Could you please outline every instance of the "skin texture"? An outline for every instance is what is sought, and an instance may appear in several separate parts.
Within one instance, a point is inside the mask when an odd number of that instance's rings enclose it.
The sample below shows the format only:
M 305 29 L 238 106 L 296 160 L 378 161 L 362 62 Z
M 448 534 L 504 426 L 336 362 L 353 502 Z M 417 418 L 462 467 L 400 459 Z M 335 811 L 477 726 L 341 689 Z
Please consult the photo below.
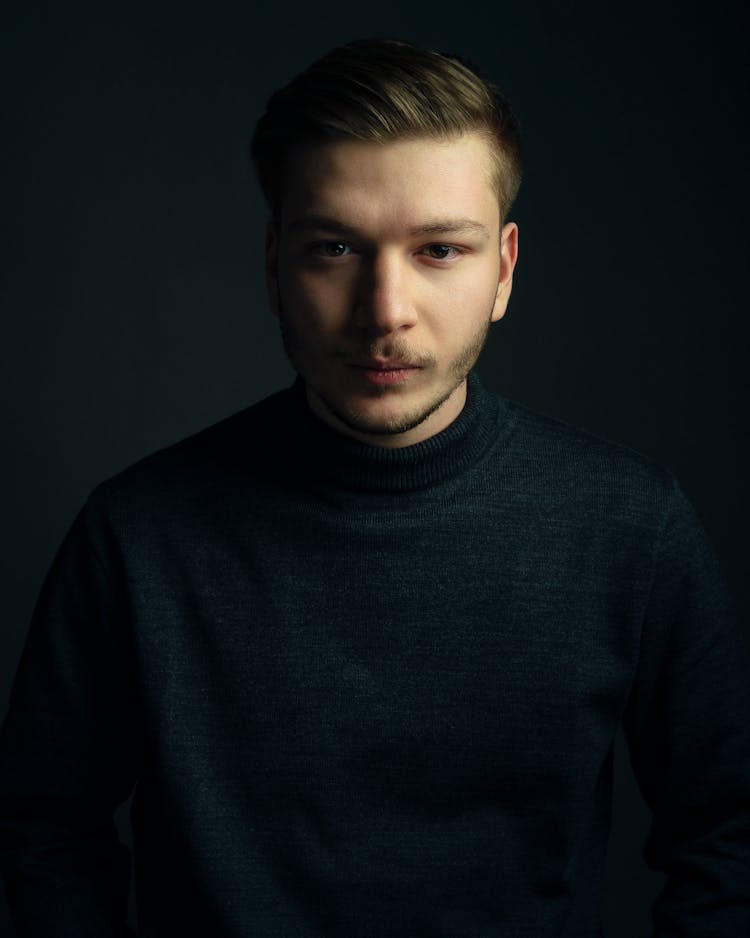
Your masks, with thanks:
M 466 399 L 466 378 L 484 345 L 491 322 L 499 320 L 506 311 L 518 249 L 518 227 L 512 222 L 502 228 L 488 144 L 478 133 L 444 140 L 418 139 L 381 144 L 349 140 L 295 151 L 287 164 L 284 193 L 277 222 L 269 225 L 266 242 L 266 273 L 272 311 L 279 317 L 285 350 L 305 384 L 309 405 L 315 414 L 335 429 L 377 446 L 397 447 L 415 444 L 443 430 L 460 414 Z

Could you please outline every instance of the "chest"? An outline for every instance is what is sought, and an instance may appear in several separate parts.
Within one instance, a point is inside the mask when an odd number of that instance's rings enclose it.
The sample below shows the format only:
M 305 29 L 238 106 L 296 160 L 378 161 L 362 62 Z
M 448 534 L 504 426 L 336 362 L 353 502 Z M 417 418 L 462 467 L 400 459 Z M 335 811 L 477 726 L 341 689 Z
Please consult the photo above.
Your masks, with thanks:
M 142 679 L 157 722 L 179 711 L 187 738 L 219 729 L 222 748 L 255 753 L 278 777 L 323 776 L 335 766 L 387 766 L 416 785 L 476 786 L 497 778 L 511 788 L 533 785 L 534 778 L 572 772 L 571 753 L 598 747 L 603 758 L 622 711 L 637 657 L 641 571 L 638 551 L 622 531 L 549 519 L 547 524 L 532 523 L 527 512 L 489 507 L 481 511 L 426 511 L 403 515 L 353 517 L 301 507 L 282 516 L 260 512 L 217 528 L 204 519 L 204 533 L 178 545 L 167 540 L 152 552 L 148 577 L 133 578 L 149 585 L 134 596 L 134 617 Z

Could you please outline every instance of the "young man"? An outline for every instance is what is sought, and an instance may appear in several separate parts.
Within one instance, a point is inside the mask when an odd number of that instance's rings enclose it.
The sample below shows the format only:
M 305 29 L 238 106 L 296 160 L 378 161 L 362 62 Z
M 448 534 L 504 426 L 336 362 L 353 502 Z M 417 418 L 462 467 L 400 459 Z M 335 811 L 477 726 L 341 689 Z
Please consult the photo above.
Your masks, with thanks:
M 93 491 L 59 552 L 39 600 L 4 729 L 0 791 L 3 860 L 11 905 L 20 936 L 123 935 L 127 864 L 112 829 L 112 811 L 132 791 L 139 935 L 245 936 L 601 936 L 600 902 L 610 810 L 613 739 L 622 719 L 642 791 L 655 814 L 646 859 L 669 878 L 654 907 L 655 936 L 734 937 L 750 932 L 750 672 L 747 654 L 706 538 L 674 480 L 643 457 L 528 412 L 485 391 L 472 371 L 490 326 L 506 312 L 518 248 L 518 228 L 506 218 L 521 179 L 517 126 L 502 95 L 453 58 L 392 41 L 365 41 L 334 50 L 272 97 L 254 135 L 253 154 L 272 215 L 266 240 L 270 300 L 298 378 L 293 387 L 139 463 Z

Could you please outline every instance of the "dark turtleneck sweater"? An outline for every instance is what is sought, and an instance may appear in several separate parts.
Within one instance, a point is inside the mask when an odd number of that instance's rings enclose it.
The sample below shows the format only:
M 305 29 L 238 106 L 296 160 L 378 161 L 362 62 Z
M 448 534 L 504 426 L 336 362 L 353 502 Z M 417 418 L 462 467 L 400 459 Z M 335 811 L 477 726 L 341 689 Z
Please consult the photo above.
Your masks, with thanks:
M 750 935 L 750 671 L 748 657 L 704 534 L 673 479 L 644 458 L 489 395 L 472 374 L 466 407 L 451 427 L 422 443 L 402 449 L 373 448 L 336 432 L 310 414 L 301 382 L 126 470 L 93 491 L 58 553 L 38 601 L 0 746 L 0 833 L 9 899 L 21 938 L 105 938 L 123 934 L 127 860 L 114 835 L 111 812 L 132 791 L 139 936 L 320 936 L 593 938 L 601 935 L 600 902 L 611 801 L 613 739 L 623 720 L 637 779 L 655 817 L 644 856 L 668 878 L 653 911 L 657 938 Z

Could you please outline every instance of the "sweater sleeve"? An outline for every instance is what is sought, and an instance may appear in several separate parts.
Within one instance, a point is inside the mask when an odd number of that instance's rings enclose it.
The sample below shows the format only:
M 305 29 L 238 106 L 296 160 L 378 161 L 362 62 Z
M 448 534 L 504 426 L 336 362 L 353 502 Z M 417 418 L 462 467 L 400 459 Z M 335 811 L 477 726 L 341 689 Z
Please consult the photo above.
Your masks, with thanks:
M 750 933 L 750 654 L 747 638 L 737 623 L 715 555 L 689 503 L 675 485 L 666 519 L 654 552 L 653 579 L 642 627 L 639 667 L 623 721 L 633 767 L 644 798 L 654 814 L 644 853 L 647 864 L 668 877 L 653 906 L 654 938 L 733 938 Z
M 0 734 L 0 859 L 10 910 L 19 938 L 51 938 L 68 936 L 104 938 L 132 934 L 125 925 L 130 864 L 128 851 L 117 840 L 113 809 L 127 798 L 135 782 L 134 712 L 131 705 L 129 657 L 125 636 L 123 596 L 95 545 L 88 508 L 83 508 L 56 555 L 39 596 L 11 694 L 10 706 Z

